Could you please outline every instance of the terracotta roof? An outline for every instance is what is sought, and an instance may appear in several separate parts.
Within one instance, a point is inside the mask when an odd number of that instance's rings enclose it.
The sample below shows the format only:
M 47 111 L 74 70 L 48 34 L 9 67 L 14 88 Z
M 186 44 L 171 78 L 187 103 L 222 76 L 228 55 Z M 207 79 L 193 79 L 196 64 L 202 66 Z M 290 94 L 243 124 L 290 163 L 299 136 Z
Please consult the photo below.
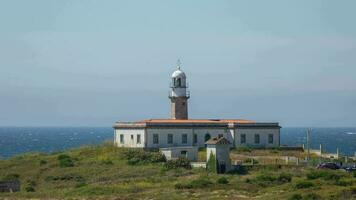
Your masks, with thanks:
M 221 138 L 217 137 L 214 137 L 210 139 L 204 144 L 230 144 L 230 142 L 224 137 L 219 137 Z
M 255 121 L 242 119 L 189 119 L 185 120 L 177 119 L 148 119 L 146 120 L 138 121 L 138 123 L 256 123 Z

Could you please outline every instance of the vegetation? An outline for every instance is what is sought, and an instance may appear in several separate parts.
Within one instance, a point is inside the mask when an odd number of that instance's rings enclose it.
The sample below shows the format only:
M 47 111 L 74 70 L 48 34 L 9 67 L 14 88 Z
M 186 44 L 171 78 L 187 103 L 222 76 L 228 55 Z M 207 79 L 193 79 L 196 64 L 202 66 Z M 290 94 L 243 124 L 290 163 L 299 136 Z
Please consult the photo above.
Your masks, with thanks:
M 189 162 L 183 158 L 173 161 L 168 161 L 158 152 L 117 148 L 109 143 L 97 146 L 87 146 L 59 153 L 47 154 L 34 153 L 17 156 L 7 160 L 0 160 L 0 180 L 18 180 L 21 184 L 21 191 L 14 193 L 0 193 L 0 199 L 291 199 L 295 200 L 316 199 L 356 199 L 356 177 L 351 173 L 335 170 L 317 170 L 308 167 L 279 165 L 247 165 L 237 168 L 235 172 L 223 175 L 210 172 L 204 169 L 193 168 L 187 167 Z M 267 150 L 268 155 L 271 150 Z
M 165 163 L 165 167 L 168 169 L 175 169 L 180 168 L 191 169 L 190 161 L 186 158 L 181 157 L 181 158 L 176 159 L 174 160 L 170 160 Z
M 217 171 L 217 161 L 215 155 L 212 153 L 210 153 L 209 159 L 207 163 L 207 170 L 212 173 L 216 173 Z

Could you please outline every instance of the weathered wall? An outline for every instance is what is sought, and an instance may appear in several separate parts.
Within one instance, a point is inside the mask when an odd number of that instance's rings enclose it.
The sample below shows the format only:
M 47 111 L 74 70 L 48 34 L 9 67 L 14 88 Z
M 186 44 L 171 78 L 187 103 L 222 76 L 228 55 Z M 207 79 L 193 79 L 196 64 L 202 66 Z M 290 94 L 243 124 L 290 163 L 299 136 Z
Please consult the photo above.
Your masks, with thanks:
M 145 147 L 145 140 L 146 142 L 145 133 L 145 129 L 141 128 L 143 129 L 116 129 L 115 132 L 115 144 L 119 147 L 141 147 L 139 148 Z M 138 144 L 137 141 L 137 135 L 140 135 L 141 139 L 141 143 Z M 123 135 L 124 137 L 124 143 L 121 143 L 120 140 L 120 135 Z M 133 137 L 133 139 L 131 139 L 131 134 Z
M 240 127 L 236 129 L 235 130 L 235 142 L 234 140 L 236 147 L 241 146 L 262 147 L 278 147 L 280 144 L 280 129 L 278 128 L 273 128 L 267 127 L 265 128 L 261 127 L 257 128 L 251 127 Z M 246 142 L 245 144 L 241 144 L 241 134 L 245 134 L 246 136 Z M 259 134 L 260 136 L 260 143 L 258 144 L 255 143 L 255 134 Z M 269 134 L 273 134 L 273 143 L 270 144 L 268 141 Z

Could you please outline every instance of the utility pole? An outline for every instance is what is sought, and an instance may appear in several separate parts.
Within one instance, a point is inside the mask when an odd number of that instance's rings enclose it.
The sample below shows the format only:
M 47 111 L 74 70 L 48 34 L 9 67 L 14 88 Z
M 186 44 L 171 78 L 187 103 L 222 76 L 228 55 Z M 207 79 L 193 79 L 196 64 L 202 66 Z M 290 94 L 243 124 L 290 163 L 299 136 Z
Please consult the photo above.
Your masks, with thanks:
M 307 137 L 306 138 L 307 142 L 306 140 L 307 144 L 307 160 L 310 160 L 310 138 L 311 140 L 310 136 L 311 132 L 311 128 L 307 129 Z

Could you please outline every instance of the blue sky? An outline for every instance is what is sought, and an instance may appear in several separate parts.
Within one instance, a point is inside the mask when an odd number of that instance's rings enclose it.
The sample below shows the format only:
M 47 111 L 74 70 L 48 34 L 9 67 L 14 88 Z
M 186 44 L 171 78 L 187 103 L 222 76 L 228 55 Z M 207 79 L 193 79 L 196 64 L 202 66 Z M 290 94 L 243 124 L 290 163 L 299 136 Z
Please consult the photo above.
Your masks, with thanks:
M 278 121 L 283 126 L 356 126 L 356 26 L 354 26 L 356 1 L 350 0 L 337 1 L 321 0 L 272 0 L 268 1 L 246 0 L 203 0 L 190 1 L 186 0 L 136 1 L 105 0 L 101 1 L 9 0 L 0 0 L 0 126 L 110 126 L 117 120 L 123 121 L 169 117 L 168 89 L 171 74 L 179 57 L 182 61 L 182 68 L 187 74 L 191 92 L 189 108 L 191 118 L 243 118 L 264 121 Z

